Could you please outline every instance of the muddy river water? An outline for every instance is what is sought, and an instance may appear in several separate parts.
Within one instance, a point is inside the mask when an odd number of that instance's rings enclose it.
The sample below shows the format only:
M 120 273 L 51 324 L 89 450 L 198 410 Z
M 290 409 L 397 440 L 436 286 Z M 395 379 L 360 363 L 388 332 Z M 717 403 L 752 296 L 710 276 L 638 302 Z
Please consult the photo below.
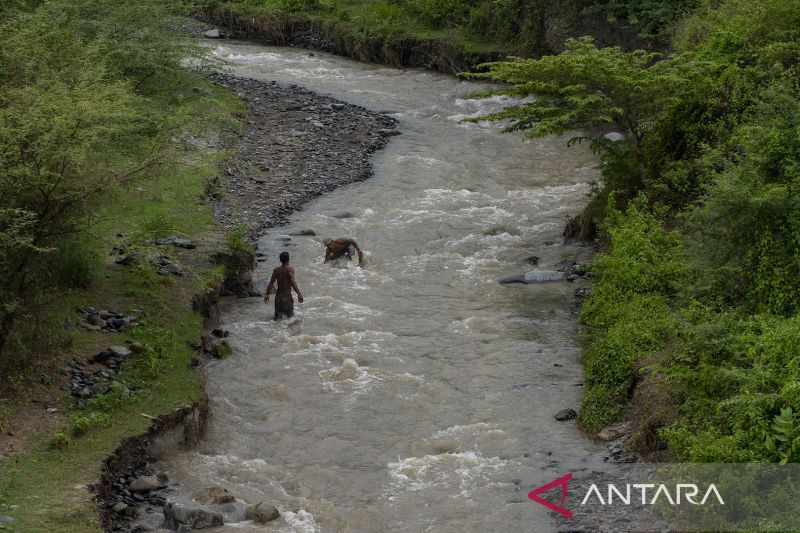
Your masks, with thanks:
M 518 134 L 504 134 L 499 124 L 461 124 L 460 119 L 500 108 L 504 99 L 477 100 L 469 97 L 480 86 L 442 75 L 369 65 L 319 53 L 227 41 L 216 43 L 216 54 L 230 62 L 235 74 L 303 86 L 396 117 L 401 134 L 373 157 L 375 177 L 325 195 L 261 238 L 258 249 L 269 257 L 256 272 L 257 279 L 267 279 L 280 251 L 289 250 L 305 300 L 292 321 L 272 322 L 272 307 L 255 298 L 225 302 L 222 316 L 234 352 L 228 359 L 210 362 L 207 370 L 213 415 L 208 437 L 195 451 L 169 454 L 158 466 L 188 492 L 219 484 L 247 502 L 269 501 L 279 508 L 283 518 L 265 527 L 246 522 L 222 527 L 223 531 L 552 531 L 555 522 L 545 509 L 526 498 L 527 491 L 566 472 L 601 465 L 606 447 L 588 440 L 572 422 L 555 422 L 553 414 L 566 407 L 578 408 L 582 389 L 581 353 L 573 297 L 577 284 L 562 282 L 531 285 L 500 285 L 496 280 L 533 269 L 523 259 L 539 255 L 541 269 L 550 269 L 564 258 L 587 258 L 588 248 L 564 244 L 561 235 L 566 216 L 576 214 L 586 202 L 591 181 L 599 177 L 595 159 L 586 147 L 566 147 L 566 138 L 523 141 Z M 323 264 L 323 237 L 353 237 L 368 253 L 366 267 Z M 311 229 L 317 236 L 286 236 Z

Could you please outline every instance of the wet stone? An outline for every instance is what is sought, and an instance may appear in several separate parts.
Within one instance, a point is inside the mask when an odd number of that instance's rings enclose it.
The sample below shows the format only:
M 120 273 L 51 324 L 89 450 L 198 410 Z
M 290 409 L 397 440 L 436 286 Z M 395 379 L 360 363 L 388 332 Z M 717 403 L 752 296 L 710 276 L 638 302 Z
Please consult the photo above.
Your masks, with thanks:
M 554 417 L 557 421 L 568 421 L 577 418 L 578 414 L 574 409 L 568 408 L 560 411 L 555 414 Z

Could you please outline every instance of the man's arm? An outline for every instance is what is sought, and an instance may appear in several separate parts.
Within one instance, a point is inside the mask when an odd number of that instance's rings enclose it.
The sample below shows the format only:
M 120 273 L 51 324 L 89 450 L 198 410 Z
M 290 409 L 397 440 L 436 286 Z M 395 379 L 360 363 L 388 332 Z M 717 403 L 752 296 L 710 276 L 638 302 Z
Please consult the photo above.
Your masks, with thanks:
M 298 300 L 301 304 L 302 303 L 304 299 L 297 285 L 295 278 L 295 273 L 293 268 L 289 268 L 289 274 L 291 286 L 294 289 L 298 296 Z
M 269 302 L 271 292 L 274 285 L 277 279 L 277 274 L 275 270 L 274 270 L 272 274 L 272 276 L 268 285 L 264 296 L 264 302 L 267 303 Z
M 359 264 L 363 264 L 363 253 L 356 241 L 349 239 L 349 243 L 347 244 L 352 244 L 357 251 L 359 258 Z

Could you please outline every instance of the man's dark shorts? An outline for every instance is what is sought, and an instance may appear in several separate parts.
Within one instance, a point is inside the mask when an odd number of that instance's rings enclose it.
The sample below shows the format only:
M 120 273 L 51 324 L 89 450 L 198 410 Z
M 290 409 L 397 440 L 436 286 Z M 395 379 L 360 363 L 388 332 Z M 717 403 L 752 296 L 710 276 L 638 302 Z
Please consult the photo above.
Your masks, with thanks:
M 294 301 L 291 294 L 279 294 L 281 293 L 275 295 L 275 320 L 286 317 L 287 318 L 293 316 Z

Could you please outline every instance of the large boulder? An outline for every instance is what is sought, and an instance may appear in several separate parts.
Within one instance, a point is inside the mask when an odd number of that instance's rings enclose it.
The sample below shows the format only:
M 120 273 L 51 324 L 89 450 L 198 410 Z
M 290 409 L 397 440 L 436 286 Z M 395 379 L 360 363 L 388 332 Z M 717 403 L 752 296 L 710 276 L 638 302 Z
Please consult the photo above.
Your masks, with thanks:
M 542 270 L 533 270 L 521 275 L 513 276 L 501 279 L 498 283 L 505 284 L 511 284 L 515 283 L 526 284 L 563 281 L 567 278 L 565 272 Z
M 554 415 L 555 419 L 558 421 L 568 421 L 577 418 L 578 414 L 574 409 L 568 408 L 560 411 Z
M 257 504 L 248 506 L 245 511 L 246 518 L 262 524 L 276 520 L 280 517 L 280 513 L 275 506 L 264 502 L 262 502 Z
M 605 428 L 598 433 L 598 438 L 605 441 L 612 441 L 627 435 L 631 433 L 633 426 L 631 422 L 621 422 L 619 423 L 613 424 Z
M 131 482 L 129 486 L 129 490 L 134 493 L 144 493 L 152 491 L 156 489 L 159 485 L 158 480 L 156 476 L 139 476 Z
M 172 502 L 167 502 L 163 509 L 166 527 L 172 530 L 177 530 L 182 526 L 187 526 L 193 529 L 202 529 L 212 527 L 222 526 L 224 521 L 221 513 L 199 506 L 179 505 Z

